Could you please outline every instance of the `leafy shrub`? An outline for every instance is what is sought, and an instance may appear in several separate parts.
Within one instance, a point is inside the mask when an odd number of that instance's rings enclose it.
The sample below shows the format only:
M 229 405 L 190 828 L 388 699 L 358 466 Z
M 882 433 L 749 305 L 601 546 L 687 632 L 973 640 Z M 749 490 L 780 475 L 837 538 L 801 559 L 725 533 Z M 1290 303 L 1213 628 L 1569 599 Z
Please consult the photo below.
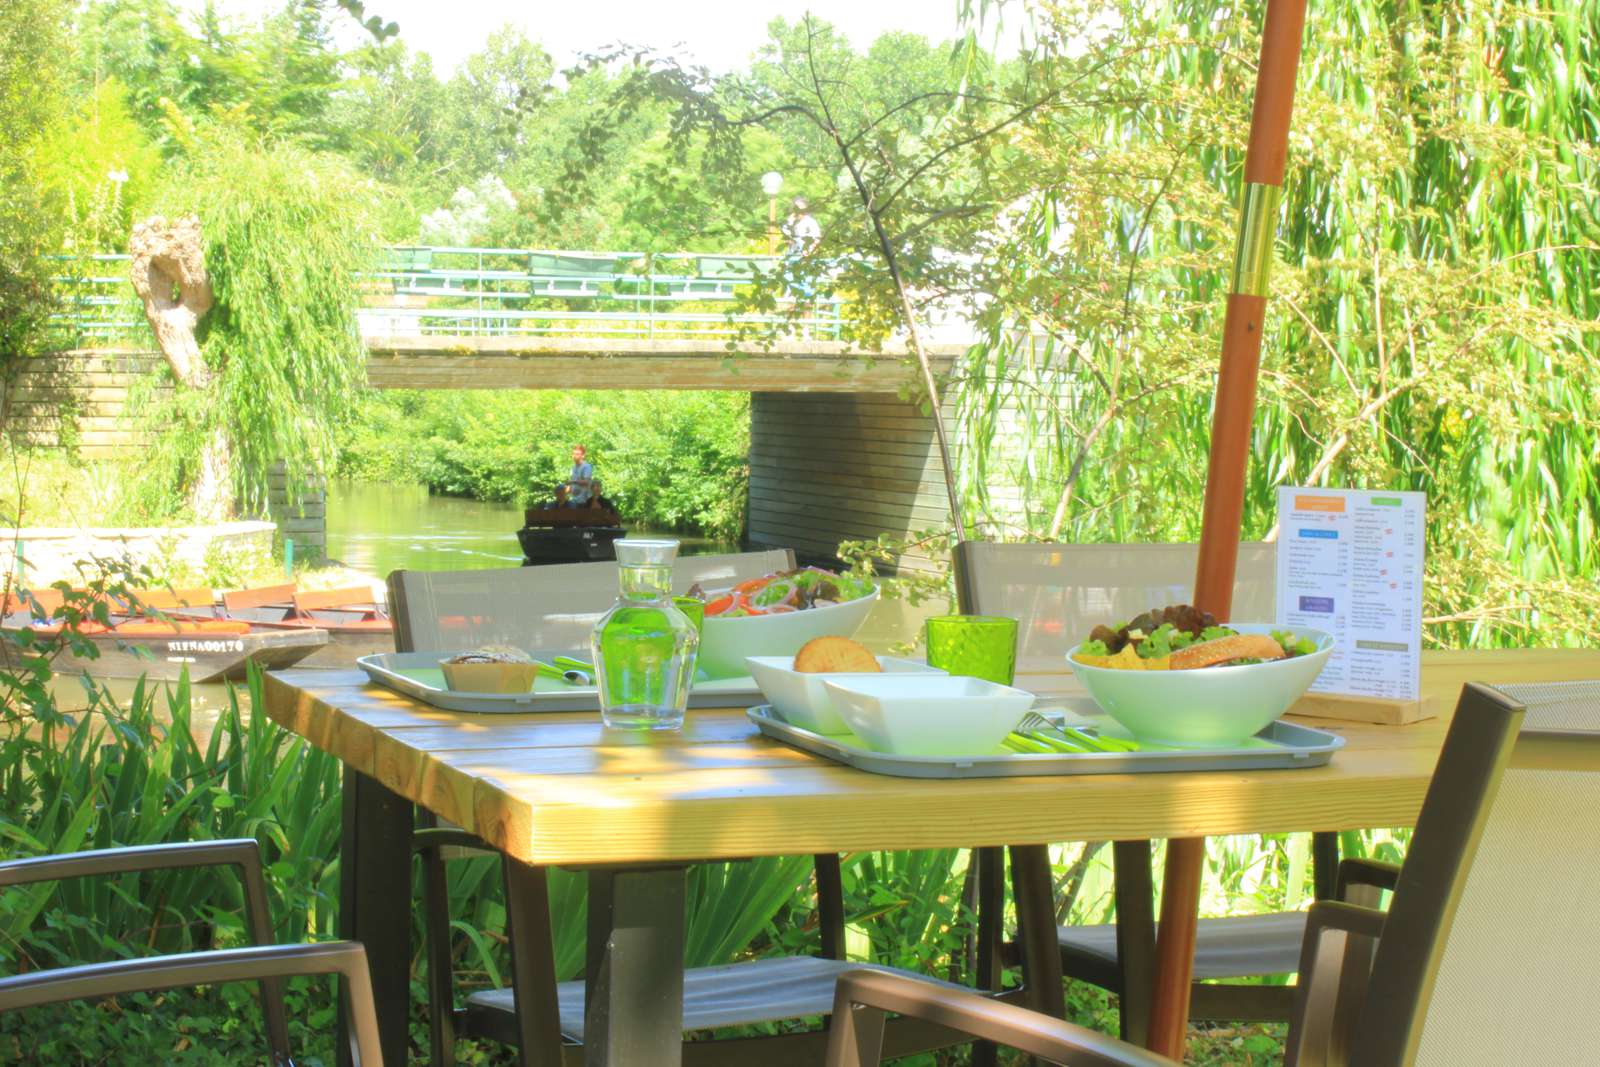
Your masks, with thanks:
M 361 480 L 421 482 L 437 493 L 529 503 L 547 499 L 569 471 L 571 445 L 585 442 L 604 491 L 630 519 L 655 528 L 700 532 L 719 540 L 736 540 L 743 530 L 750 409 L 747 394 L 696 392 L 507 392 L 391 392 L 366 394 L 340 441 L 339 474 Z

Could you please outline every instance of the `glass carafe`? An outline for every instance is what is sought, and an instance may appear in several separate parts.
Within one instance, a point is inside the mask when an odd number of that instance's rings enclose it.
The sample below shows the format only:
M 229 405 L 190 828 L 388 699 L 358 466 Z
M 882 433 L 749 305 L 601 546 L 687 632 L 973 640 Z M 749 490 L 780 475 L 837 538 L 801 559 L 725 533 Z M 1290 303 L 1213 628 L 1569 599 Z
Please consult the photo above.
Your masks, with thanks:
M 695 669 L 699 635 L 692 621 L 671 602 L 671 577 L 679 542 L 672 540 L 621 539 L 613 543 L 619 568 L 620 595 L 614 607 L 597 622 L 591 637 L 603 722 L 609 727 L 640 729 L 675 729 L 681 726 Z

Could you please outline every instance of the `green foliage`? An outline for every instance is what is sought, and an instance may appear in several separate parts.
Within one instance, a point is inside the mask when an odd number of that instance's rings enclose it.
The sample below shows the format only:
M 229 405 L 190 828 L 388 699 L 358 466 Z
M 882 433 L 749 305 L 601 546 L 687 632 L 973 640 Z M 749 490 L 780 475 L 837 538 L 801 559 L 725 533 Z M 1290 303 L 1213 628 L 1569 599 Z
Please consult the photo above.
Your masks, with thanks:
M 1259 406 L 1245 507 L 1245 536 L 1259 539 L 1275 524 L 1274 487 L 1284 483 L 1419 489 L 1429 494 L 1428 636 L 1444 644 L 1582 641 L 1600 616 L 1591 536 L 1600 502 L 1600 425 L 1595 293 L 1597 176 L 1588 144 L 1597 107 L 1593 84 L 1569 72 L 1593 69 L 1593 5 L 1575 2 L 1516 14 L 1466 1 L 1437 6 L 1336 4 L 1314 12 L 1302 67 L 1263 356 Z M 1028 65 L 1031 79 L 1061 87 L 1060 106 L 1031 120 L 1014 141 L 1033 186 L 987 243 L 975 283 L 995 296 L 984 319 L 987 337 L 958 368 L 952 387 L 964 450 L 958 473 L 970 511 L 991 534 L 1084 541 L 1192 540 L 1198 534 L 1214 381 L 1254 72 L 1235 58 L 1257 52 L 1260 17 L 1252 11 L 1119 4 L 1108 35 L 1100 4 L 1063 4 L 1038 13 L 1045 43 Z
M 50 266 L 44 257 L 57 250 L 61 231 L 57 205 L 51 201 L 35 158 L 41 133 L 51 128 L 64 108 L 62 57 L 71 5 L 59 0 L 5 0 L 0 6 L 0 367 L 35 350 L 41 342 L 56 301 L 49 283 Z
M 338 470 L 344 477 L 422 483 L 441 493 L 530 504 L 548 499 L 570 470 L 572 444 L 585 442 L 604 491 L 630 520 L 658 529 L 698 531 L 717 540 L 737 540 L 742 531 L 749 436 L 748 395 L 732 393 L 516 392 L 389 392 L 365 394 L 356 418 L 341 438 Z
M 186 484 L 210 435 L 221 430 L 229 446 L 237 498 L 248 511 L 265 511 L 267 471 L 275 461 L 284 460 L 294 483 L 332 465 L 335 429 L 349 408 L 362 381 L 365 351 L 356 328 L 357 274 L 376 253 L 370 206 L 378 191 L 336 159 L 282 142 L 265 142 L 211 125 L 172 177 L 159 201 L 168 214 L 198 213 L 202 221 L 206 262 L 216 302 L 201 324 L 203 352 L 216 380 L 197 397 L 179 389 L 169 414 L 168 452 L 157 452 L 153 477 L 158 485 Z
M 43 182 L 65 207 L 70 248 L 91 253 L 125 251 L 134 214 L 146 207 L 163 161 L 130 110 L 125 89 L 113 78 L 102 82 L 70 121 L 54 130 L 39 150 L 38 165 Z

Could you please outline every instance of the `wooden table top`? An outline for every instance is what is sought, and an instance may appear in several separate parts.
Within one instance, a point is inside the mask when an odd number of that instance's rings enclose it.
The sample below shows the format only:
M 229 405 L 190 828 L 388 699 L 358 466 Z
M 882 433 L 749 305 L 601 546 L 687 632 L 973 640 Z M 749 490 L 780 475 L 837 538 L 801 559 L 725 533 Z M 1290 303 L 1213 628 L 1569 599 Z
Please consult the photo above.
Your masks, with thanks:
M 1600 679 L 1600 650 L 1434 651 L 1423 656 L 1423 690 L 1439 698 L 1442 717 L 1402 727 L 1299 720 L 1346 736 L 1347 744 L 1326 767 L 1311 769 L 953 780 L 902 779 L 859 772 L 762 737 L 739 710 L 691 710 L 683 731 L 652 734 L 605 731 L 596 713 L 480 715 L 445 712 L 367 682 L 360 671 L 290 671 L 265 675 L 265 710 L 270 717 L 356 769 L 530 865 L 629 863 L 811 853 L 1343 829 L 1411 824 L 1420 807 L 1461 684 Z M 1063 676 L 1024 676 L 1017 684 L 1043 692 L 1064 690 Z

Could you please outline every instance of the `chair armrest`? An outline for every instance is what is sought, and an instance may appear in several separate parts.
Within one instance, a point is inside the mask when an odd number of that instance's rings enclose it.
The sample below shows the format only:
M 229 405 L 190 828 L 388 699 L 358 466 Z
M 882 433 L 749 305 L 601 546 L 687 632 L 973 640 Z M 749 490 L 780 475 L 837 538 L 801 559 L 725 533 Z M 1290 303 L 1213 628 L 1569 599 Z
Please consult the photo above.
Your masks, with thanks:
M 1338 870 L 1336 900 L 1354 902 L 1350 891 L 1352 887 L 1360 886 L 1392 891 L 1396 886 L 1401 869 L 1400 865 L 1366 859 L 1351 858 L 1341 861 Z
M 370 973 L 364 947 L 356 942 L 344 941 L 297 945 L 271 945 L 122 960 L 41 971 L 0 978 L 0 1013 L 56 1002 L 114 996 L 128 993 L 241 981 L 265 982 L 291 976 L 336 974 L 343 978 L 343 991 L 349 1002 L 355 1065 L 381 1063 Z
M 23 858 L 0 863 L 0 887 L 82 877 L 216 866 L 237 866 L 244 893 L 247 927 L 254 946 L 271 946 L 273 936 L 259 846 L 253 838 L 179 842 L 86 851 L 74 853 Z M 262 1007 L 274 1060 L 288 1061 L 286 1011 L 280 982 L 270 975 L 262 979 Z M 129 965 L 143 961 L 118 961 Z M 7 1003 L 0 996 L 0 1010 Z
M 1347 1063 L 1349 1044 L 1369 982 L 1374 948 L 1386 924 L 1386 913 L 1340 901 L 1315 902 L 1308 912 L 1299 968 L 1299 979 L 1290 1031 L 1290 1062 Z
M 1375 939 L 1381 936 L 1388 915 L 1384 911 L 1362 907 L 1341 901 L 1327 901 L 1314 903 L 1307 913 L 1306 940 L 1307 944 L 1326 931 L 1336 931 L 1351 935 Z
M 180 842 L 116 848 L 24 858 L 0 862 L 0 887 L 82 877 L 213 866 L 237 866 L 244 889 L 249 931 L 255 944 L 271 944 L 272 936 L 259 846 L 253 838 L 210 841 Z
M 838 979 L 829 1038 L 828 1067 L 872 1067 L 879 1063 L 886 1012 L 923 1020 L 978 1038 L 997 1042 L 1030 1054 L 1077 1067 L 1177 1067 L 1174 1061 L 1104 1035 L 1019 1006 L 897 974 L 860 970 L 845 972 Z
M 457 827 L 425 827 L 412 830 L 412 851 L 419 852 L 455 847 L 499 855 L 498 851 L 477 836 Z

